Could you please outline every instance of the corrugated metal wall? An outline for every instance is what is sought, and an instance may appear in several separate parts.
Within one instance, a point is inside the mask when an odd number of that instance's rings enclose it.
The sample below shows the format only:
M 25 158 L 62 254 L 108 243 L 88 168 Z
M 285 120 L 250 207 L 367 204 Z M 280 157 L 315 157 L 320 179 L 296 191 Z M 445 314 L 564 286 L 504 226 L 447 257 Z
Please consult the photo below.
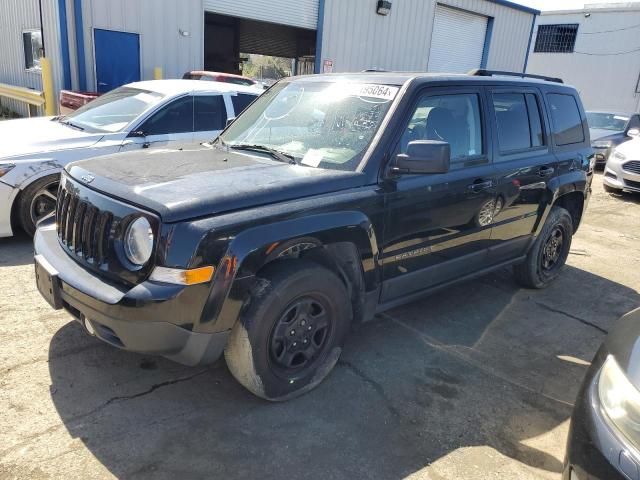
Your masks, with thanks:
M 166 78 L 180 78 L 185 71 L 203 68 L 204 31 L 203 0 L 82 0 L 86 61 L 87 84 L 89 89 L 95 89 L 95 70 L 93 32 L 94 28 L 128 32 L 140 34 L 141 79 L 152 79 L 154 67 L 162 67 Z M 180 35 L 179 30 L 189 32 L 189 36 Z
M 204 7 L 206 11 L 239 17 L 311 29 L 316 29 L 318 13 L 318 0 L 204 0 Z M 339 0 L 345 3 L 349 3 L 353 0 Z
M 540 16 L 536 22 L 527 71 L 533 73 L 556 76 L 560 77 L 577 88 L 587 109 L 594 109 L 628 111 L 640 111 L 640 93 L 636 92 L 640 78 L 640 51 L 637 51 L 640 35 L 640 8 L 613 11 L 606 9 L 589 9 L 590 16 L 586 18 L 584 12 L 544 14 Z M 581 53 L 535 53 L 534 49 L 537 30 L 539 24 L 579 24 L 574 50 Z
M 41 90 L 42 86 L 40 71 L 26 71 L 24 61 L 24 50 L 22 36 L 23 31 L 40 28 L 38 0 L 0 0 L 1 6 L 0 39 L 0 82 L 8 84 Z M 46 52 L 52 63 L 54 78 L 54 88 L 59 89 L 62 85 L 62 68 L 57 1 L 43 1 L 43 23 Z M 28 115 L 28 107 L 21 103 L 9 100 L 5 98 L 0 98 L 2 105 L 22 115 Z
M 511 8 L 486 0 L 448 0 L 440 2 L 433 0 L 397 0 L 392 3 L 391 13 L 385 17 L 376 14 L 376 2 L 368 0 L 326 0 L 321 60 L 333 60 L 335 72 L 357 71 L 370 68 L 394 70 L 427 71 L 436 2 L 494 18 L 487 68 L 523 71 L 533 14 Z

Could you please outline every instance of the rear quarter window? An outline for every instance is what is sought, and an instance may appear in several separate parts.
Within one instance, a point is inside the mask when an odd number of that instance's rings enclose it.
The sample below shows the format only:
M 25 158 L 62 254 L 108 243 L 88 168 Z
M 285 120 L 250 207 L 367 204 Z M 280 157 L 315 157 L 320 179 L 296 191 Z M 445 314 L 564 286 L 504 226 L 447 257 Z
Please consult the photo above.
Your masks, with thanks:
M 547 95 L 551 115 L 552 119 L 555 142 L 558 146 L 580 143 L 584 142 L 585 138 L 578 104 L 574 96 L 569 94 L 557 94 L 553 93 Z

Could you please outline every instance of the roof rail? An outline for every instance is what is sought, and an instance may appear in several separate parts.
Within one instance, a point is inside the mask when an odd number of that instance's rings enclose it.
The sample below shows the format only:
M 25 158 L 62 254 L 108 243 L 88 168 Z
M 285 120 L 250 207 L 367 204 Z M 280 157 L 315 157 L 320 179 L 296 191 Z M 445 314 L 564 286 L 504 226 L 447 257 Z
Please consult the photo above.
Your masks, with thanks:
M 524 73 L 504 71 L 500 71 L 483 69 L 473 69 L 468 72 L 467 75 L 474 76 L 512 76 L 524 78 L 532 78 L 558 83 L 564 83 L 561 78 L 539 75 Z

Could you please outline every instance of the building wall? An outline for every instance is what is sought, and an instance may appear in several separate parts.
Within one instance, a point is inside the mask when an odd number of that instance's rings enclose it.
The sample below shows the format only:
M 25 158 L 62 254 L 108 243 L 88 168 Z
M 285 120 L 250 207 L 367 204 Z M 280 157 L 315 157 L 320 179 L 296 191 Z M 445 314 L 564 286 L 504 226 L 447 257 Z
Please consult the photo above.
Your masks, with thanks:
M 325 0 L 321 62 L 328 59 L 333 61 L 333 70 L 337 72 L 358 71 L 373 68 L 392 70 L 427 71 L 436 0 L 397 0 L 392 2 L 391 12 L 387 17 L 376 14 L 376 2 L 368 0 Z M 441 0 L 440 4 L 458 8 L 494 18 L 487 64 L 487 68 L 500 70 L 523 71 L 534 14 L 505 6 L 489 0 Z
M 179 78 L 188 70 L 201 69 L 203 65 L 204 31 L 204 15 L 203 0 L 82 0 L 84 40 L 87 87 L 90 91 L 96 89 L 93 34 L 93 28 L 121 31 L 140 34 L 140 46 L 141 80 L 153 79 L 154 67 L 163 67 L 164 78 Z M 190 33 L 188 37 L 180 35 L 179 29 Z
M 640 75 L 640 51 L 623 54 L 620 53 L 637 50 L 640 36 L 640 8 L 629 8 L 623 10 L 597 9 L 574 12 L 567 12 L 541 15 L 537 20 L 529 59 L 527 72 L 562 77 L 566 83 L 573 84 L 578 90 L 587 109 L 595 109 L 629 111 L 640 111 L 640 93 L 636 92 Z M 534 53 L 534 48 L 538 25 L 545 24 L 566 24 L 575 23 L 579 24 L 574 53 Z M 585 18 L 587 11 L 591 16 Z
M 40 72 L 36 70 L 26 71 L 24 63 L 24 50 L 22 36 L 23 31 L 40 28 L 38 0 L 0 0 L 2 4 L 0 30 L 0 83 L 42 90 L 42 81 Z M 54 88 L 61 88 L 63 81 L 63 77 L 58 16 L 58 4 L 57 0 L 42 1 L 44 40 L 47 57 L 51 59 L 54 78 Z M 28 108 L 25 104 L 4 98 L 0 98 L 2 105 L 22 115 L 28 115 Z

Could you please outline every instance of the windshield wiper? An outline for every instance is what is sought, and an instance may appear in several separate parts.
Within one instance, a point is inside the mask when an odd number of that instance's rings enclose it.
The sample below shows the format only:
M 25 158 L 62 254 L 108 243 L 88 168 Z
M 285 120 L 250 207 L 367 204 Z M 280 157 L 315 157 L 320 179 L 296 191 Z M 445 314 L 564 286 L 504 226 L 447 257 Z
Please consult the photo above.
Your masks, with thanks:
M 232 145 L 228 145 L 230 149 L 243 150 L 254 151 L 268 154 L 277 160 L 283 162 L 293 164 L 297 164 L 294 156 L 290 154 L 262 145 L 252 144 L 236 144 Z
M 68 120 L 63 120 L 64 117 L 63 117 L 57 121 L 62 124 L 78 130 L 83 131 L 85 130 L 85 128 L 75 124 Z

